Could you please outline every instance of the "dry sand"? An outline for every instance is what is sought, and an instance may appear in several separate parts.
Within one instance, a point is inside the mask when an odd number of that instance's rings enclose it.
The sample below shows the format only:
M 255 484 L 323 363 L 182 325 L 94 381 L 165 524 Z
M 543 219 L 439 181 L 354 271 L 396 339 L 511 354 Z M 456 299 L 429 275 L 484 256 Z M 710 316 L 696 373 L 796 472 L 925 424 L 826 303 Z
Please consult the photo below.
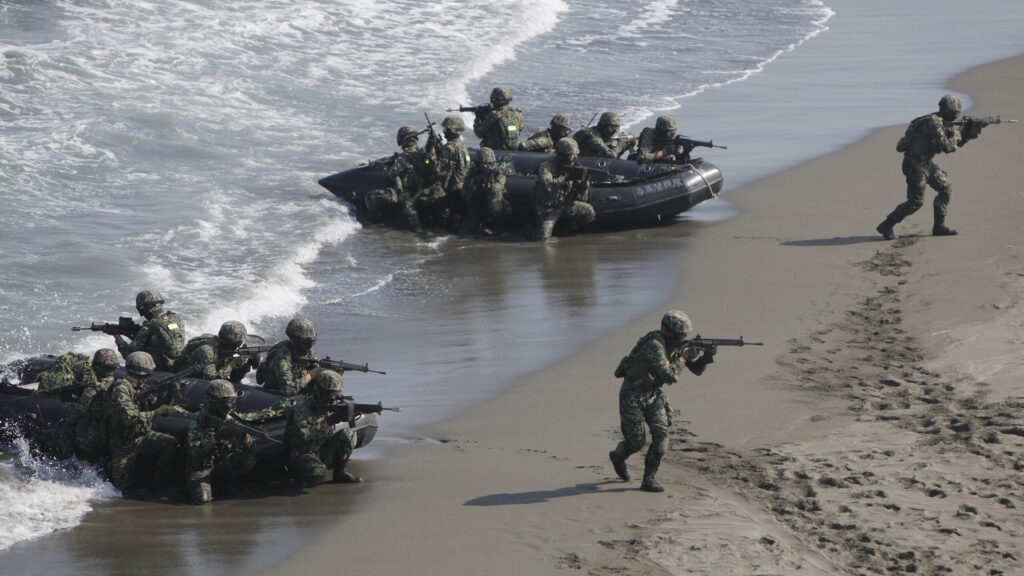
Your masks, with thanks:
M 726 222 L 704 227 L 695 234 L 675 294 L 663 307 L 687 310 L 702 335 L 763 340 L 766 346 L 723 349 L 703 377 L 687 376 L 666 391 L 677 413 L 669 453 L 658 476 L 668 492 L 651 495 L 615 478 L 606 455 L 618 440 L 615 366 L 639 336 L 658 325 L 659 311 L 599 338 L 574 355 L 527 377 L 498 398 L 424 432 L 439 442 L 422 442 L 397 450 L 382 461 L 355 462 L 354 469 L 368 478 L 357 511 L 267 574 L 373 573 L 390 575 L 653 574 L 1019 574 L 1024 572 L 1024 519 L 1015 507 L 1024 505 L 1024 418 L 1020 409 L 1024 391 L 1024 312 L 1024 196 L 1017 171 L 1024 160 L 1024 124 L 993 126 L 959 153 L 938 158 L 956 187 L 948 222 L 962 233 L 956 238 L 932 238 L 930 191 L 925 208 L 896 228 L 909 236 L 887 243 L 874 233 L 874 227 L 904 196 L 896 143 L 904 127 L 884 128 L 842 151 L 728 193 L 743 213 Z M 1024 56 L 975 69 L 953 80 L 952 88 L 972 94 L 975 114 L 1024 119 Z M 643 454 L 630 459 L 637 477 Z

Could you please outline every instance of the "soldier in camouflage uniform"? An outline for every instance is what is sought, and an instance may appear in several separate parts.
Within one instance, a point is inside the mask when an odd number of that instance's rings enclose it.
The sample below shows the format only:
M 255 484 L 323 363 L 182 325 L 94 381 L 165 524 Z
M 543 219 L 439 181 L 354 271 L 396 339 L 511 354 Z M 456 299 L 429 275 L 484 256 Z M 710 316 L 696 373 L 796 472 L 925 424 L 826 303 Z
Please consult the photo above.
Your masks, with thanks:
M 313 323 L 308 319 L 296 317 L 289 322 L 286 328 L 287 339 L 274 344 L 257 370 L 256 378 L 258 383 L 263 385 L 264 389 L 291 397 L 304 393 L 313 376 L 306 366 L 296 360 L 303 359 L 315 359 L 315 353 L 313 349 L 317 336 Z
M 397 220 L 414 231 L 421 231 L 419 215 L 416 208 L 417 199 L 423 191 L 429 188 L 437 179 L 436 161 L 433 150 L 418 147 L 418 132 L 414 126 L 403 126 L 397 132 L 396 141 L 401 150 L 385 169 L 385 176 L 392 185 L 386 189 L 370 191 L 365 197 L 364 203 L 371 216 L 378 221 Z
M 577 132 L 574 137 L 580 148 L 580 155 L 607 158 L 617 158 L 636 144 L 636 137 L 631 134 L 626 134 L 616 138 L 620 128 L 620 120 L 617 114 L 609 111 L 602 114 L 597 125 L 592 128 L 585 128 Z
M 242 476 L 253 470 L 257 463 L 252 438 L 240 427 L 230 425 L 230 421 L 237 418 L 233 413 L 236 400 L 236 391 L 230 382 L 221 378 L 210 381 L 206 391 L 206 402 L 189 423 L 186 468 L 186 480 L 190 501 L 194 504 L 205 504 L 213 500 L 213 486 L 215 482 L 229 491 L 235 489 Z M 241 420 L 252 413 L 245 413 L 237 419 Z
M 677 129 L 676 121 L 670 116 L 665 115 L 657 117 L 655 128 L 648 127 L 642 130 L 637 143 L 637 151 L 628 159 L 643 163 L 685 163 L 690 161 L 690 151 L 677 146 L 674 141 Z
M 157 469 L 152 479 L 151 486 L 155 493 L 159 491 L 161 473 L 169 471 L 178 445 L 177 440 L 172 436 L 151 430 L 154 417 L 175 413 L 174 409 L 169 406 L 155 406 L 149 395 L 143 394 L 141 389 L 147 378 L 155 369 L 155 363 L 147 352 L 132 352 L 126 359 L 127 378 L 115 381 L 107 396 L 107 409 L 109 416 L 109 434 L 111 461 L 111 483 L 122 492 L 130 487 L 134 479 L 137 459 L 140 454 L 158 454 Z
M 163 310 L 164 299 L 158 291 L 151 289 L 140 291 L 136 298 L 136 309 L 146 320 L 130 343 L 121 335 L 115 335 L 116 346 L 121 355 L 126 358 L 132 353 L 138 351 L 147 352 L 153 358 L 157 370 L 170 371 L 183 350 L 186 342 L 184 323 L 178 315 L 173 312 Z
M 644 473 L 641 490 L 659 493 L 665 489 L 654 479 L 661 460 L 668 448 L 668 431 L 671 421 L 671 410 L 661 389 L 664 384 L 674 384 L 678 379 L 684 366 L 697 375 L 702 374 L 707 364 L 713 362 L 714 348 L 705 350 L 683 346 L 682 342 L 692 330 L 692 325 L 687 315 L 679 311 L 670 311 L 663 316 L 660 330 L 653 331 L 640 338 L 628 356 L 624 357 L 615 371 L 615 376 L 624 378 L 619 395 L 620 422 L 623 439 L 609 455 L 617 475 L 625 481 L 630 481 L 630 473 L 625 459 L 642 448 L 646 441 L 644 423 L 650 428 L 651 444 L 646 454 Z
M 970 122 L 961 131 L 961 126 L 950 124 L 960 118 L 962 107 L 960 99 L 953 95 L 947 94 L 940 99 L 938 112 L 924 115 L 914 119 L 897 145 L 897 151 L 904 153 L 902 168 L 907 184 L 907 200 L 895 208 L 876 229 L 888 241 L 897 237 L 893 230 L 895 225 L 922 207 L 926 185 L 930 185 L 937 193 L 933 203 L 933 225 L 932 234 L 936 236 L 956 235 L 957 231 L 945 226 L 948 205 L 953 190 L 947 174 L 933 162 L 933 157 L 940 153 L 952 153 L 981 134 L 982 123 Z
M 455 215 L 463 213 L 462 192 L 466 175 L 471 163 L 469 152 L 462 139 L 466 125 L 460 116 L 448 116 L 440 123 L 444 131 L 445 144 L 436 146 L 438 180 L 428 189 L 421 194 L 416 204 L 417 212 L 438 226 L 450 226 Z
M 244 358 L 236 355 L 239 349 L 245 342 L 248 336 L 244 325 L 236 320 L 223 323 L 217 335 L 203 334 L 189 340 L 185 347 L 174 368 L 176 372 L 191 367 L 195 369 L 196 376 L 207 380 L 224 379 L 233 382 L 241 382 L 250 369 L 258 365 L 260 360 L 259 354 Z
M 580 171 L 576 170 L 575 163 L 579 151 L 578 146 L 573 138 L 563 138 L 557 142 L 555 156 L 544 161 L 538 168 L 535 184 L 535 210 L 537 226 L 537 239 L 547 241 L 551 238 L 555 224 L 560 220 L 568 220 L 571 227 L 576 228 L 587 225 L 596 219 L 595 209 L 588 203 L 589 195 L 589 181 Z
M 494 150 L 517 150 L 520 136 L 524 127 L 524 118 L 521 110 L 508 106 L 512 98 L 509 88 L 502 86 L 498 86 L 493 89 L 490 96 L 491 108 L 477 111 L 473 126 L 475 135 L 480 139 L 480 146 L 490 148 Z
M 499 163 L 492 149 L 484 147 L 478 150 L 475 164 L 468 172 L 464 188 L 464 201 L 466 205 L 466 212 L 460 224 L 459 235 L 474 234 L 482 229 L 492 231 L 501 229 L 503 218 L 511 212 L 511 206 L 507 198 L 505 182 L 507 174 L 511 174 L 513 170 L 510 160 Z
M 286 437 L 289 445 L 289 468 L 299 489 L 324 482 L 329 469 L 334 469 L 332 481 L 336 483 L 361 483 L 362 479 L 347 472 L 347 464 L 357 441 L 355 434 L 347 426 L 334 428 L 336 423 L 332 418 L 331 405 L 341 399 L 343 390 L 342 376 L 335 371 L 323 370 L 314 378 L 311 394 L 298 396 L 289 401 L 247 415 L 247 420 L 253 421 L 287 415 Z
M 530 139 L 520 143 L 518 149 L 524 151 L 551 153 L 555 153 L 555 145 L 561 139 L 569 136 L 572 131 L 572 126 L 571 119 L 568 115 L 562 114 L 557 114 L 551 119 L 549 129 L 535 133 L 528 138 Z
M 105 457 L 109 448 L 109 438 L 107 434 L 108 416 L 108 404 L 106 400 L 108 391 L 115 381 L 115 373 L 119 366 L 117 354 L 113 349 L 104 348 L 96 351 L 89 366 L 85 367 L 82 374 L 82 382 L 84 388 L 76 401 L 66 404 L 65 416 L 67 429 L 74 444 L 75 453 L 79 458 L 92 462 L 98 462 Z

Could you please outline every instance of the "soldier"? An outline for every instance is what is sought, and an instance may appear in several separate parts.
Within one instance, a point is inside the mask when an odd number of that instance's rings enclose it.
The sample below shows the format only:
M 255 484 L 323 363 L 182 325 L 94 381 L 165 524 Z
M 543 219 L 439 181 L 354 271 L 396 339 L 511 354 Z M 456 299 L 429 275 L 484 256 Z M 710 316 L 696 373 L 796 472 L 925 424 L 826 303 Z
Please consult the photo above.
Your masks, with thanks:
M 238 321 L 228 321 L 223 323 L 217 335 L 203 334 L 189 340 L 174 369 L 176 371 L 181 371 L 189 367 L 194 367 L 197 376 L 207 380 L 223 379 L 239 383 L 251 369 L 259 364 L 260 358 L 258 354 L 245 359 L 236 355 L 239 348 L 245 343 L 248 336 L 245 326 Z
M 105 348 L 96 351 L 91 361 L 91 365 L 84 368 L 82 380 L 84 388 L 77 400 L 67 404 L 65 413 L 67 429 L 75 445 L 75 452 L 78 457 L 91 462 L 99 462 L 106 454 L 109 447 L 109 438 L 107 434 L 108 412 L 107 393 L 115 380 L 115 373 L 119 366 L 117 354 L 113 349 Z
M 644 128 L 639 136 L 636 153 L 630 156 L 630 159 L 642 163 L 682 163 L 689 162 L 689 150 L 682 149 L 674 143 L 677 129 L 676 121 L 670 116 L 664 115 L 658 117 L 654 128 Z
M 935 155 L 941 153 L 953 153 L 961 146 L 980 135 L 983 124 L 974 122 L 968 123 L 962 132 L 959 126 L 950 124 L 960 118 L 962 104 L 957 96 L 946 94 L 939 100 L 939 112 L 924 115 L 914 119 L 908 126 L 904 135 L 897 145 L 897 151 L 904 153 L 902 168 L 907 184 L 907 200 L 895 208 L 875 229 L 888 241 L 897 237 L 893 230 L 895 225 L 922 207 L 926 185 L 930 185 L 937 193 L 933 203 L 933 223 L 932 234 L 936 236 L 956 235 L 958 231 L 946 227 L 945 220 L 952 191 L 952 187 L 946 172 L 938 167 L 932 160 Z
M 438 180 L 433 186 L 420 195 L 416 208 L 420 214 L 426 213 L 428 217 L 435 220 L 438 225 L 445 226 L 450 224 L 454 212 L 458 214 L 462 212 L 461 200 L 464 181 L 471 164 L 469 152 L 461 138 L 465 130 L 465 123 L 460 116 L 448 116 L 440 123 L 444 131 L 445 144 L 436 148 Z
M 256 377 L 258 383 L 263 385 L 264 389 L 290 397 L 303 394 L 313 377 L 304 365 L 296 360 L 301 358 L 315 359 L 314 347 L 317 336 L 313 323 L 308 319 L 296 317 L 289 322 L 286 328 L 287 339 L 276 343 L 267 354 L 266 358 L 258 367 Z
M 475 136 L 481 139 L 480 146 L 487 147 L 497 150 L 517 150 L 520 136 L 524 126 L 523 114 L 519 108 L 510 108 L 511 92 L 507 87 L 499 86 L 493 89 L 490 96 L 491 108 L 477 111 L 473 126 Z
M 336 430 L 331 406 L 342 398 L 343 386 L 342 376 L 335 371 L 323 370 L 315 378 L 310 395 L 301 395 L 292 402 L 284 402 L 266 409 L 248 414 L 246 419 L 251 421 L 287 415 L 286 439 L 288 437 L 289 459 L 288 469 L 292 472 L 296 485 L 300 488 L 317 485 L 325 480 L 329 468 L 334 470 L 332 481 L 336 483 L 361 483 L 362 479 L 347 472 L 347 464 L 356 444 L 356 436 L 348 427 L 340 427 Z
M 212 490 L 214 481 L 229 490 L 235 489 L 242 476 L 252 470 L 257 464 L 252 438 L 239 427 L 234 427 L 229 424 L 235 417 L 233 413 L 237 396 L 234 388 L 228 380 L 216 379 L 210 382 L 206 391 L 206 402 L 189 423 L 186 468 L 186 479 L 190 501 L 194 504 L 205 504 L 213 500 Z
M 492 149 L 484 147 L 478 150 L 475 165 L 471 167 L 467 175 L 463 192 L 466 211 L 460 224 L 459 234 L 476 234 L 482 227 L 486 230 L 497 230 L 501 228 L 503 218 L 512 211 L 506 193 L 505 178 L 512 170 L 509 162 L 499 164 Z
M 140 394 L 140 389 L 155 368 L 155 362 L 147 352 L 132 352 L 126 359 L 127 378 L 116 381 L 108 393 L 107 406 L 110 420 L 109 435 L 111 458 L 111 483 L 122 492 L 130 487 L 134 479 L 136 461 L 140 454 L 158 454 L 157 468 L 150 485 L 154 492 L 159 492 L 161 474 L 167 472 L 170 468 L 178 442 L 173 436 L 151 430 L 154 418 L 176 412 L 169 406 L 153 406 L 149 397 Z
M 620 128 L 620 120 L 617 114 L 609 111 L 602 114 L 596 127 L 582 129 L 573 136 L 580 148 L 580 155 L 607 158 L 618 158 L 627 150 L 633 147 L 636 142 L 636 137 L 631 134 L 626 134 L 616 139 L 616 135 Z
M 401 126 L 397 132 L 396 141 L 401 150 L 385 169 L 385 176 L 391 184 L 387 189 L 370 191 L 366 196 L 364 202 L 372 217 L 383 220 L 395 217 L 414 231 L 421 231 L 420 219 L 415 205 L 421 191 L 431 186 L 437 178 L 435 158 L 432 151 L 418 147 L 418 132 L 414 126 Z
M 121 355 L 126 358 L 135 351 L 147 352 L 154 360 L 157 370 L 164 371 L 172 370 L 175 362 L 183 350 L 186 342 L 184 324 L 178 315 L 173 312 L 163 310 L 164 299 L 158 291 L 153 289 L 147 289 L 138 293 L 136 299 L 136 309 L 146 320 L 130 343 L 121 335 L 115 335 L 116 346 Z
M 535 186 L 535 207 L 538 240 L 546 241 L 550 239 L 555 225 L 559 220 L 568 219 L 571 227 L 575 228 L 587 225 L 596 219 L 595 209 L 588 203 L 589 193 L 589 182 L 584 171 L 578 170 L 575 163 L 579 151 L 578 146 L 573 138 L 563 138 L 557 142 L 555 156 L 544 161 L 538 168 Z
M 654 479 L 661 460 L 668 448 L 668 429 L 671 423 L 671 410 L 661 388 L 664 384 L 672 384 L 676 382 L 684 366 L 697 375 L 702 374 L 707 364 L 712 363 L 716 351 L 714 347 L 704 350 L 683 345 L 683 341 L 693 329 L 690 319 L 683 312 L 674 310 L 663 315 L 660 330 L 653 331 L 640 338 L 628 356 L 624 357 L 615 371 L 615 376 L 624 378 L 619 395 L 620 422 L 623 439 L 609 455 L 617 475 L 625 481 L 630 481 L 630 473 L 625 459 L 642 448 L 646 441 L 644 423 L 650 428 L 651 443 L 645 458 L 645 466 L 641 490 L 659 493 L 665 489 Z
M 570 135 L 572 131 L 571 119 L 568 115 L 562 114 L 557 114 L 551 119 L 549 129 L 538 132 L 530 136 L 528 140 L 519 144 L 518 150 L 525 151 L 551 153 L 555 153 L 555 145 L 561 139 Z

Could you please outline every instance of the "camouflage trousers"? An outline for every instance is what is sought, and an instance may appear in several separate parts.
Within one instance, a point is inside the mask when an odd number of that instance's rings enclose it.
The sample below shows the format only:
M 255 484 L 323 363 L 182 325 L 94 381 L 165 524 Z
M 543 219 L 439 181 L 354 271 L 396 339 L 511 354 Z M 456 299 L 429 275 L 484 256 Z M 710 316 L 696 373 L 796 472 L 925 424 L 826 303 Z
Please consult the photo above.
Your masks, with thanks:
M 399 194 L 394 188 L 387 188 L 370 191 L 364 196 L 364 203 L 369 214 L 374 221 L 391 223 L 396 221 L 408 226 L 412 231 L 420 228 L 419 216 L 413 202 L 407 194 Z
M 326 479 L 328 470 L 333 469 L 336 475 L 339 471 L 345 471 L 349 459 L 355 447 L 357 439 L 354 433 L 348 429 L 343 429 L 332 435 L 319 449 L 316 453 L 297 454 L 290 457 L 289 467 L 294 477 L 303 481 L 306 486 L 311 486 L 322 483 Z
M 668 448 L 668 433 L 671 409 L 659 388 L 653 392 L 638 392 L 624 381 L 619 396 L 620 427 L 624 439 L 615 447 L 616 454 L 624 460 L 641 449 L 646 442 L 645 424 L 650 428 L 651 442 L 645 457 L 645 467 L 656 469 Z
M 472 234 L 478 232 L 481 226 L 488 226 L 494 229 L 500 229 L 505 216 L 511 213 L 511 205 L 499 189 L 488 188 L 473 195 L 466 200 L 466 210 L 459 227 L 459 234 Z
M 146 454 L 158 455 L 156 474 L 166 473 L 170 469 L 178 444 L 177 439 L 172 436 L 150 430 L 143 436 L 127 444 L 111 442 L 111 483 L 122 492 L 132 485 L 135 479 L 135 470 L 138 456 Z
M 221 458 L 211 467 L 195 468 L 190 461 L 186 471 L 187 488 L 190 500 L 193 504 L 204 504 L 213 500 L 213 483 L 234 489 L 243 476 L 253 470 L 257 463 L 256 455 L 249 450 L 234 451 Z
M 940 224 L 944 222 L 952 193 L 952 186 L 946 172 L 940 168 L 930 159 L 919 159 L 905 156 L 902 166 L 902 170 L 906 178 L 907 186 L 907 200 L 898 206 L 888 217 L 895 223 L 900 222 L 923 207 L 926 185 L 930 186 L 937 191 L 933 204 L 935 222 Z
M 575 229 L 591 223 L 596 219 L 596 213 L 592 205 L 586 202 L 572 201 L 561 207 L 551 208 L 539 211 L 537 216 L 538 240 L 548 240 L 551 236 L 558 221 L 566 221 L 571 229 Z

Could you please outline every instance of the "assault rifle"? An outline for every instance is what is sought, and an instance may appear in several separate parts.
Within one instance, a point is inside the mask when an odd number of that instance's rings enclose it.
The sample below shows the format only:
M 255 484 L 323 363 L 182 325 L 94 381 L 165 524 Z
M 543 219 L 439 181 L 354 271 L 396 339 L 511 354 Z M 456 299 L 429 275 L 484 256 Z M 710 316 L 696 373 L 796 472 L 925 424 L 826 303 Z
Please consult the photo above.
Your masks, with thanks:
M 352 422 L 357 415 L 372 413 L 379 414 L 383 411 L 401 412 L 401 408 L 395 407 L 383 407 L 382 403 L 372 404 L 360 404 L 352 402 L 353 397 L 349 396 L 342 396 L 342 402 L 335 404 L 331 404 L 326 407 L 329 413 L 327 418 L 327 422 L 333 425 L 341 422 Z
M 702 338 L 699 334 L 692 339 L 682 341 L 683 346 L 699 347 L 705 350 L 719 346 L 735 346 L 740 347 L 749 345 L 764 346 L 763 342 L 745 342 L 742 337 L 738 339 Z
M 130 317 L 119 317 L 118 323 L 93 323 L 87 328 L 75 326 L 70 329 L 73 331 L 82 331 L 86 330 L 97 331 L 113 336 L 122 335 L 133 339 L 142 326 L 138 324 Z
M 445 110 L 448 112 L 470 112 L 480 116 L 486 115 L 493 110 L 493 106 L 490 104 L 483 104 L 478 106 L 463 106 L 461 105 L 457 108 L 452 108 Z
M 229 418 L 221 419 L 221 430 L 225 430 L 237 439 L 240 443 L 244 443 L 244 438 L 247 434 L 253 442 L 260 441 L 265 441 L 276 444 L 283 444 L 283 442 L 270 436 L 266 430 L 247 424 L 239 419 L 234 412 L 229 414 Z
M 234 351 L 231 357 L 240 357 L 245 358 L 258 357 L 263 354 L 268 352 L 274 347 L 271 345 L 243 345 Z
M 167 373 L 154 375 L 148 380 L 139 395 L 138 404 L 143 405 L 148 402 L 156 402 L 156 404 L 169 404 L 179 392 L 180 388 L 179 380 L 193 375 L 196 371 L 194 365 L 175 373 Z
M 368 368 L 368 364 L 354 364 L 341 361 L 330 360 L 329 356 L 322 359 L 304 358 L 300 358 L 296 361 L 300 366 L 308 368 L 319 367 L 342 373 L 346 371 L 350 371 L 371 372 L 381 374 L 387 374 L 383 371 L 373 370 Z
M 1017 123 L 1017 120 L 1003 120 L 998 116 L 977 117 L 965 116 L 960 119 L 948 123 L 954 125 L 964 125 L 979 124 L 982 128 L 991 124 L 1010 123 Z
M 696 147 L 718 148 L 727 149 L 727 146 L 714 145 L 712 141 L 703 141 L 692 139 L 686 136 L 678 135 L 674 139 L 674 144 L 684 149 L 687 153 Z

